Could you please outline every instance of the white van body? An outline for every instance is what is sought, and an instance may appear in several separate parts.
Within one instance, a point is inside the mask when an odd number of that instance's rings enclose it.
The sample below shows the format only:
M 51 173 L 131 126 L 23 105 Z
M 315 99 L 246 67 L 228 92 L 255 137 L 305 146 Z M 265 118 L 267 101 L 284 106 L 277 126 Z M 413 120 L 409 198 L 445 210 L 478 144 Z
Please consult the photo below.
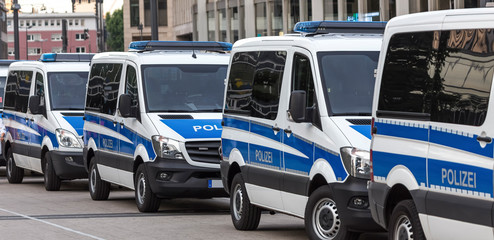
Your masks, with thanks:
M 223 96 L 224 79 L 226 75 L 229 54 L 223 53 L 186 50 L 138 51 L 122 53 L 102 53 L 95 56 L 92 61 L 87 93 L 84 129 L 84 160 L 90 176 L 90 189 L 91 197 L 96 200 L 108 199 L 109 182 L 135 190 L 137 207 L 144 212 L 157 211 L 159 207 L 159 198 L 191 197 L 205 198 L 227 196 L 222 188 L 219 170 L 219 152 L 221 129 L 221 107 Z M 127 95 L 132 98 L 133 116 L 122 116 L 122 95 Z M 150 198 L 141 194 L 153 194 Z M 157 199 L 149 204 L 149 199 Z M 160 151 L 166 151 L 166 157 Z
M 389 239 L 396 239 L 401 232 L 406 239 L 494 239 L 493 222 L 493 153 L 494 119 L 492 88 L 494 65 L 494 8 L 479 8 L 421 13 L 397 17 L 389 21 L 385 33 L 379 64 L 373 106 L 372 168 L 373 176 L 369 186 L 369 194 L 373 218 L 382 226 L 389 229 Z
M 61 180 L 87 178 L 82 158 L 82 122 L 84 101 L 83 101 L 89 68 L 90 54 L 43 54 L 40 61 L 20 61 L 11 64 L 4 94 L 5 104 L 3 119 L 7 132 L 3 151 L 6 153 L 7 165 L 7 179 L 12 183 L 22 182 L 25 169 L 40 173 L 45 176 L 45 189 L 59 191 Z M 38 98 L 36 104 L 28 106 L 28 102 L 32 102 L 31 98 Z M 85 60 L 79 62 L 79 56 L 84 56 Z M 33 107 L 37 108 L 40 112 L 34 112 Z M 70 61 L 62 59 L 68 56 Z
M 370 114 L 374 75 L 382 39 L 382 29 L 380 33 L 333 33 L 302 36 L 298 34 L 280 37 L 264 37 L 241 40 L 234 44 L 226 89 L 223 122 L 222 145 L 223 160 L 221 164 L 223 184 L 231 197 L 232 221 L 238 230 L 255 229 L 259 223 L 260 209 L 267 209 L 305 218 L 307 230 L 311 238 L 349 238 L 357 232 L 381 229 L 372 221 L 368 207 L 366 183 L 369 176 L 365 169 L 368 163 L 370 140 Z M 295 121 L 290 101 L 296 91 L 304 91 L 303 111 L 307 116 Z M 321 210 L 331 206 L 328 214 L 315 211 L 331 221 L 324 227 L 318 228 L 322 223 L 314 223 L 313 208 L 317 201 Z M 353 173 L 358 168 L 363 171 L 361 177 Z M 345 161 L 341 154 L 348 154 Z

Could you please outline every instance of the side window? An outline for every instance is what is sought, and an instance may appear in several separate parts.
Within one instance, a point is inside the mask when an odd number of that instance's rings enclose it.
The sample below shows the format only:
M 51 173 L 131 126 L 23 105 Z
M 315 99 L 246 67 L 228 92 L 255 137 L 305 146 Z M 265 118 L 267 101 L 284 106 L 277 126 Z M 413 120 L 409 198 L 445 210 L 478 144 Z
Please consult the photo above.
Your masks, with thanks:
M 433 89 L 437 94 L 432 103 L 431 116 L 432 121 L 470 125 L 479 126 L 483 124 L 487 113 L 487 109 L 493 77 L 494 67 L 494 29 L 470 29 L 468 30 L 460 30 L 442 31 L 440 41 L 441 45 L 438 54 Z
M 390 40 L 386 54 L 386 57 L 381 80 L 381 87 L 378 106 L 379 110 L 421 113 L 430 113 L 430 96 L 434 73 L 434 58 L 438 49 L 439 32 L 430 32 L 422 32 L 395 34 Z
M 137 77 L 135 67 L 128 65 L 126 71 L 126 77 L 125 94 L 129 94 L 131 97 L 131 110 L 132 112 L 137 114 L 138 112 L 139 107 L 138 102 L 138 98 Z
M 44 83 L 43 76 L 41 73 L 37 72 L 36 75 L 35 94 L 38 96 L 40 96 L 40 102 L 43 107 L 45 102 L 45 98 Z
M 306 107 L 312 107 L 314 104 L 315 96 L 315 92 L 313 78 L 312 70 L 309 58 L 301 54 L 297 53 L 294 56 L 293 64 L 292 79 L 292 84 L 291 91 L 298 90 L 302 90 L 306 92 Z
M 14 71 L 10 71 L 8 75 L 7 81 L 5 87 L 5 91 L 4 108 L 7 109 L 13 110 L 15 107 L 15 103 L 17 92 L 17 78 L 18 72 Z
M 225 113 L 250 116 L 250 111 L 252 95 L 252 85 L 256 68 L 257 60 L 259 52 L 241 52 L 235 54 L 232 59 L 228 81 L 225 106 Z
M 91 71 L 90 76 L 88 83 L 87 97 L 86 104 L 86 110 L 98 112 L 113 115 L 115 114 L 118 95 L 118 90 L 119 86 L 122 67 L 122 64 L 93 64 Z
M 30 91 L 31 83 L 33 75 L 33 71 L 18 71 L 17 78 L 17 91 L 15 103 L 15 110 L 20 112 L 27 113 L 29 95 Z
M 281 86 L 283 75 L 286 58 L 286 52 L 280 51 L 260 52 L 257 65 L 252 88 L 251 116 L 256 117 L 274 120 L 276 117 L 278 110 Z

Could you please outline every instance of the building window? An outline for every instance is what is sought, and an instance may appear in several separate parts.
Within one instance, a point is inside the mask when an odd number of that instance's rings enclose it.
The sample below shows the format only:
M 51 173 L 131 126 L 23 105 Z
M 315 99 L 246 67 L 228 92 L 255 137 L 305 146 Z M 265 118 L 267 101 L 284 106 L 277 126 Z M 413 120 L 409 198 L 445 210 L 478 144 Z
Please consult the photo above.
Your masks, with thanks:
M 150 0 L 144 0 L 144 25 L 147 26 L 151 26 L 151 17 L 150 4 Z
M 233 42 L 237 41 L 239 38 L 239 11 L 238 13 L 239 8 L 236 6 L 230 8 L 231 20 L 230 18 L 231 30 L 230 41 Z
M 10 20 L 7 21 L 7 25 L 8 27 L 12 26 L 12 21 Z
M 29 48 L 28 51 L 28 55 L 40 55 L 41 53 L 41 48 Z
M 26 20 L 26 27 L 29 27 L 30 25 L 30 21 Z
M 43 21 L 42 20 L 38 20 L 38 26 L 42 26 L 43 25 Z
M 255 19 L 256 25 L 256 36 L 266 36 L 267 34 L 267 21 L 266 6 L 266 2 L 255 3 L 255 11 L 256 15 Z
M 215 12 L 213 11 L 207 11 L 207 16 L 208 34 L 208 40 L 211 41 L 215 41 L 215 34 L 216 24 L 215 20 L 216 20 L 215 16 Z
M 72 26 L 73 24 L 73 20 L 69 20 L 69 26 Z
M 84 33 L 78 33 L 76 34 L 75 35 L 75 39 L 78 41 L 86 40 L 84 38 Z
M 220 29 L 219 33 L 220 33 L 219 37 L 219 41 L 226 41 L 227 35 L 227 30 L 226 32 L 227 27 L 226 10 L 225 8 L 221 8 L 223 9 L 218 9 L 219 13 L 219 25 Z
M 283 19 L 282 21 L 283 16 L 282 11 L 283 11 L 282 6 L 282 0 L 276 0 L 274 1 L 269 3 L 271 8 L 272 31 L 270 35 L 276 36 L 283 35 Z
M 45 20 L 44 23 L 45 27 L 46 26 L 50 25 L 48 24 L 48 20 Z
M 86 53 L 86 51 L 85 47 L 76 47 L 76 53 Z
M 36 26 L 36 20 L 35 20 L 31 22 L 32 27 L 33 26 Z
M 55 20 L 50 20 L 50 26 L 54 26 L 55 24 Z
M 14 56 L 15 55 L 15 51 L 14 48 L 9 48 L 8 51 L 8 55 L 10 56 Z
M 289 15 L 290 13 L 288 20 L 288 30 L 291 31 L 296 23 L 300 21 L 300 9 L 299 0 L 290 0 L 289 3 Z
M 56 23 L 57 26 L 60 26 L 61 24 L 61 20 L 57 20 Z
M 51 52 L 54 53 L 62 53 L 62 49 L 63 51 L 62 47 L 53 47 Z
M 39 40 L 41 39 L 41 35 L 39 34 L 28 34 L 27 36 L 27 40 L 31 42 L 34 41 Z
M 130 15 L 131 27 L 134 27 L 138 26 L 140 22 L 139 17 L 139 0 L 130 0 Z
M 85 25 L 84 19 L 81 19 L 80 21 L 80 25 L 82 26 L 86 26 Z
M 338 0 L 324 0 L 324 20 L 338 20 Z
M 79 20 L 77 19 L 75 20 L 74 21 L 74 25 L 77 26 L 79 25 Z
M 167 12 L 167 1 L 165 0 L 157 0 L 158 10 L 158 25 L 161 26 L 167 26 L 167 17 L 168 19 Z
M 21 27 L 25 26 L 24 25 L 24 21 L 19 21 L 20 28 Z
M 54 33 L 56 34 L 52 34 L 51 37 L 51 41 L 61 41 L 62 35 L 59 33 Z
M 14 42 L 14 35 L 13 34 L 9 34 L 7 35 L 8 39 L 8 42 Z

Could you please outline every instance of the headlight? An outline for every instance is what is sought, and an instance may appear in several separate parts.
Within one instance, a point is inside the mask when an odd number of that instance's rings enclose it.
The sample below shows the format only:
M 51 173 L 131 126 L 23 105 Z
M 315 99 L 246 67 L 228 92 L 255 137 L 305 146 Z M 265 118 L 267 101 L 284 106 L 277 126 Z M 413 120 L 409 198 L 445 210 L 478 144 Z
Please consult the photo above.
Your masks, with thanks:
M 184 159 L 183 155 L 182 154 L 179 150 L 179 142 L 175 140 L 167 138 L 162 136 L 156 135 L 157 136 L 152 136 L 152 141 L 154 150 L 157 155 L 158 156 L 162 158 Z
M 67 130 L 61 129 L 56 129 L 56 134 L 59 145 L 64 147 L 77 148 L 81 148 L 81 146 L 77 138 L 74 134 Z
M 370 152 L 365 150 L 361 150 L 356 148 L 350 147 L 344 147 L 340 149 L 341 153 L 341 157 L 347 172 L 349 172 L 351 176 L 364 179 L 370 179 Z

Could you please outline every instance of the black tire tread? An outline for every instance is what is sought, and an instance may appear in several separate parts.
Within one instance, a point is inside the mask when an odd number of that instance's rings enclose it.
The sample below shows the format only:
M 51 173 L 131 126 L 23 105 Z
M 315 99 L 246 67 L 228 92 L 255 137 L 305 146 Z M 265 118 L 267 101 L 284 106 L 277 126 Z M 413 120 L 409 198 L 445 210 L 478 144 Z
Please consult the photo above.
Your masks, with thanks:
M 233 194 L 234 189 L 237 184 L 240 184 L 242 189 L 244 206 L 242 206 L 243 210 L 243 216 L 240 220 L 236 220 L 231 209 L 231 215 L 233 223 L 236 229 L 246 231 L 258 229 L 257 228 L 259 225 L 261 214 L 261 208 L 251 204 L 245 188 L 245 183 L 241 174 L 242 173 L 237 173 L 234 177 L 232 183 L 232 187 L 230 193 Z M 230 208 L 233 208 L 233 200 L 232 196 L 230 199 Z
M 90 179 L 88 180 L 90 196 L 91 196 L 92 200 L 100 201 L 101 200 L 107 200 L 109 196 L 111 184 L 110 183 L 103 180 L 101 178 L 98 171 L 94 157 L 91 160 L 90 165 L 89 178 L 91 178 L 91 173 L 93 169 L 94 168 L 96 172 L 96 181 L 95 190 L 93 193 L 91 190 L 91 185 Z
M 16 166 L 13 156 L 12 150 L 10 147 L 7 151 L 7 161 L 6 159 L 7 169 L 8 167 L 8 161 L 11 160 L 12 162 L 12 168 L 10 174 L 11 172 L 10 176 L 7 172 L 7 178 L 9 183 L 14 184 L 22 183 L 24 176 L 24 169 Z
M 53 166 L 53 164 L 50 153 L 45 154 L 45 161 L 44 180 L 45 189 L 48 191 L 59 191 L 61 186 L 61 179 L 57 176 Z
M 140 164 L 136 172 L 135 183 L 135 192 L 136 204 L 140 212 L 157 212 L 159 209 L 161 201 L 151 189 L 149 183 L 149 179 L 146 171 L 145 170 L 144 164 Z M 144 173 L 145 183 L 145 196 L 146 202 L 145 200 L 144 204 L 140 205 L 137 198 L 137 184 L 138 178 L 141 172 Z
M 390 219 L 388 229 L 388 239 L 393 240 L 394 230 L 394 226 L 397 219 L 402 213 L 406 214 L 410 220 L 412 224 L 413 236 L 414 240 L 426 240 L 425 235 L 422 228 L 416 207 L 412 199 L 406 199 L 408 200 L 403 200 L 398 203 L 393 210 Z

